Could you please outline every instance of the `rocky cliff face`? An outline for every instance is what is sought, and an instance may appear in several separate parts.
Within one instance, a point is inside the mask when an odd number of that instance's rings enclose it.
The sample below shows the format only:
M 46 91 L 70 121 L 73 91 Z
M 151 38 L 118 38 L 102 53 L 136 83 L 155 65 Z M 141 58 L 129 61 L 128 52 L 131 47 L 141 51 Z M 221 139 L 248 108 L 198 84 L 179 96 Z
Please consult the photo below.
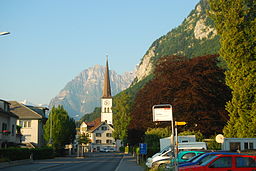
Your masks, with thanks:
M 143 57 L 137 69 L 136 74 L 136 78 L 134 84 L 142 80 L 152 72 L 154 68 L 154 64 L 157 59 L 163 56 L 170 55 L 178 55 L 190 57 L 190 58 L 209 54 L 215 54 L 218 52 L 219 46 L 217 33 L 215 29 L 212 21 L 207 15 L 207 9 L 209 9 L 209 4 L 208 6 L 207 0 L 201 0 L 196 6 L 194 10 L 192 10 L 188 17 L 184 20 L 182 24 L 165 35 L 161 37 L 153 43 L 149 49 Z
M 93 111 L 95 107 L 101 106 L 100 101 L 102 94 L 103 82 L 104 78 L 105 66 L 96 65 L 90 68 L 83 71 L 71 81 L 67 83 L 67 85 L 62 89 L 58 95 L 51 100 L 49 107 L 52 108 L 53 106 L 62 105 L 64 106 L 70 116 L 78 119 L 86 113 L 89 113 Z M 134 78 L 134 72 L 126 73 L 122 75 L 118 75 L 115 71 L 110 71 L 110 79 L 112 95 L 113 96 L 118 93 L 127 88 L 131 83 Z

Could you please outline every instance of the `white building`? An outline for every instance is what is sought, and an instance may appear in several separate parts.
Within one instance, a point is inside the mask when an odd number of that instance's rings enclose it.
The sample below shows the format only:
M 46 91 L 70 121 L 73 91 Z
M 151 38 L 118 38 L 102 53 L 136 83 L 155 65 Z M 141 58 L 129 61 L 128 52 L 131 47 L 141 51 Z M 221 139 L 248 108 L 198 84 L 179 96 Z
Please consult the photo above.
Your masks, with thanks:
M 227 151 L 235 151 L 240 150 L 240 151 L 256 149 L 256 138 L 224 138 L 224 140 L 222 144 L 222 150 Z
M 17 125 L 21 126 L 21 134 L 23 135 L 22 139 L 22 143 L 26 144 L 33 147 L 36 146 L 40 147 L 40 146 L 44 145 L 43 129 L 43 125 L 44 125 L 47 119 L 45 116 L 45 111 L 49 109 L 48 108 L 42 107 L 38 107 L 30 106 L 19 103 L 15 101 L 10 101 L 11 106 L 10 107 L 10 111 L 20 117 L 17 121 Z
M 0 99 L 0 148 L 4 148 L 10 145 L 14 145 L 18 143 L 19 143 L 20 139 L 19 134 L 17 134 L 16 128 L 16 124 L 18 117 L 18 116 L 11 112 L 10 111 L 10 104 L 6 101 Z

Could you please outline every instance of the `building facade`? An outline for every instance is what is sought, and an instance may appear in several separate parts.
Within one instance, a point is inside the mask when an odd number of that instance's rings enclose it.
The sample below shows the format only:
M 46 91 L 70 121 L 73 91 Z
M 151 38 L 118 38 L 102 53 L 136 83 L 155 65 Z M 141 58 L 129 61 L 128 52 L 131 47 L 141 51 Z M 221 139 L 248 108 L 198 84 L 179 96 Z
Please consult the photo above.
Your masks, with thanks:
M 17 121 L 17 126 L 18 124 L 21 128 L 22 139 L 22 143 L 26 144 L 29 146 L 35 147 L 37 146 L 39 147 L 44 145 L 43 129 L 43 125 L 44 125 L 47 119 L 45 116 L 45 111 L 49 109 L 48 108 L 42 107 L 38 107 L 25 105 L 15 101 L 10 101 L 9 103 L 11 104 L 10 108 L 11 112 L 12 112 L 18 116 L 20 117 Z
M 17 135 L 16 125 L 17 119 L 18 121 L 18 116 L 11 112 L 10 109 L 10 103 L 9 103 L 6 101 L 0 99 L 0 148 L 4 148 L 9 146 L 17 144 L 20 142 L 20 137 L 18 133 Z

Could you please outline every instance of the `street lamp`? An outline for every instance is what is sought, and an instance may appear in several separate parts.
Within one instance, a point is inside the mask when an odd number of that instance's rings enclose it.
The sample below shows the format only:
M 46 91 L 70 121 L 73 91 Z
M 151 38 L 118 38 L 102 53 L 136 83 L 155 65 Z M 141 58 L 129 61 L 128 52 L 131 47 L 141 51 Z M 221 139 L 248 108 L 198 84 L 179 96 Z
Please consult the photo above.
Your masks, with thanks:
M 7 35 L 11 33 L 9 32 L 0 32 L 0 36 L 3 35 Z

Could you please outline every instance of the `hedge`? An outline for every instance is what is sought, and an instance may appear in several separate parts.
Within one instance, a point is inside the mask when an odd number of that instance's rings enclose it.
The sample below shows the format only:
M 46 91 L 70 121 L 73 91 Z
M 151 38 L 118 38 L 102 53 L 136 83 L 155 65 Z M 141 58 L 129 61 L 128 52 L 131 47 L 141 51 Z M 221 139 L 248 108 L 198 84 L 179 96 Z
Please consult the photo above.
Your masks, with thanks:
M 31 156 L 34 160 L 43 159 L 53 158 L 54 157 L 54 153 L 52 148 L 46 147 L 31 149 L 25 148 L 21 148 L 9 147 L 11 148 L 1 149 L 0 150 L 0 158 L 3 159 L 7 161 L 22 160 L 26 159 L 30 159 Z

